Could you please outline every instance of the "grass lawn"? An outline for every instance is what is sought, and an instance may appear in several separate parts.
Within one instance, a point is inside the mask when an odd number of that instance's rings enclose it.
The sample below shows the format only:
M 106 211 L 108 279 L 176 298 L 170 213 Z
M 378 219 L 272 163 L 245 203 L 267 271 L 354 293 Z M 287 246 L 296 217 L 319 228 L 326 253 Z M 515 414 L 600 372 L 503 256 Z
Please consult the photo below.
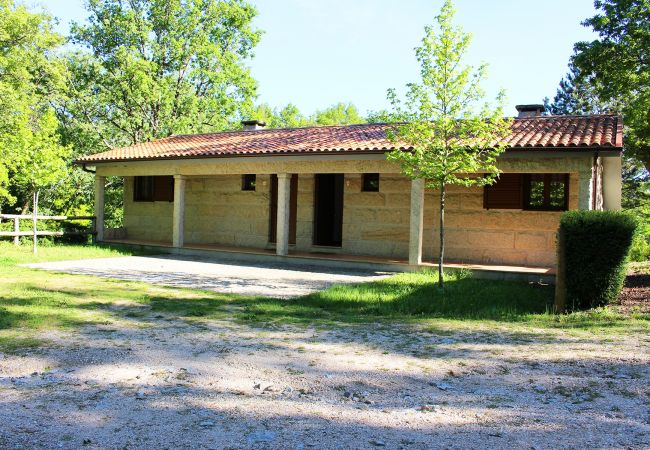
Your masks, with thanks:
M 38 255 L 32 255 L 28 246 L 15 247 L 9 243 L 0 243 L 0 350 L 10 352 L 48 343 L 48 332 L 96 324 L 124 324 L 148 327 L 147 316 L 153 314 L 181 320 L 234 319 L 257 327 L 286 323 L 314 324 L 392 321 L 414 322 L 434 328 L 459 329 L 492 327 L 516 332 L 534 329 L 550 330 L 569 329 L 576 332 L 597 332 L 630 333 L 649 330 L 650 315 L 639 313 L 624 315 L 607 308 L 560 316 L 549 314 L 554 289 L 515 282 L 476 280 L 462 274 L 448 275 L 444 294 L 439 291 L 431 274 L 401 274 L 379 281 L 358 285 L 335 286 L 325 291 L 290 300 L 283 300 L 155 286 L 144 283 L 107 280 L 90 276 L 59 274 L 20 267 L 21 263 L 128 255 L 128 251 L 89 246 L 63 246 L 41 247 Z

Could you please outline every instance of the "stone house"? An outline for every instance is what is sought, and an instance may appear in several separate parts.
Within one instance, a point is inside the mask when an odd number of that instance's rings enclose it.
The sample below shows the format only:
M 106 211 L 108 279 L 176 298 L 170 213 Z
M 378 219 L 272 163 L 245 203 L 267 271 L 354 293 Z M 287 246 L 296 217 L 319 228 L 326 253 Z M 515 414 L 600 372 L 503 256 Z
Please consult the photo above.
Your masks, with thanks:
M 76 162 L 96 169 L 97 239 L 161 246 L 170 250 L 193 249 L 300 257 L 337 255 L 339 259 L 394 262 L 412 267 L 434 258 L 437 252 L 438 193 L 425 188 L 422 180 L 412 181 L 401 175 L 397 165 L 386 160 L 386 153 L 394 148 L 386 138 L 387 123 L 269 130 L 257 121 L 246 121 L 242 131 L 194 135 L 180 135 L 87 156 Z M 449 262 L 530 267 L 553 267 L 555 263 L 555 236 L 561 212 L 568 209 L 621 209 L 621 174 L 622 120 L 614 115 L 570 116 L 542 116 L 540 105 L 522 105 L 506 143 L 509 147 L 499 158 L 500 178 L 495 185 L 485 188 L 449 187 L 446 214 L 447 258 Z M 104 229 L 104 185 L 107 176 L 124 177 L 124 227 L 118 232 Z

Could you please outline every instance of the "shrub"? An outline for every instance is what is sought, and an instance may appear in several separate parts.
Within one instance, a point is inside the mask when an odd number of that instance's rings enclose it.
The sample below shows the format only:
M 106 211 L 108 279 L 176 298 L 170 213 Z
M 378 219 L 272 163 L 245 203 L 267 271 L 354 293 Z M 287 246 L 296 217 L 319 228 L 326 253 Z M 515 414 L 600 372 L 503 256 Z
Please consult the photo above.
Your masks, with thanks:
M 88 225 L 84 225 L 74 222 L 63 222 L 61 227 L 63 231 L 68 233 L 73 232 L 84 232 L 88 231 L 89 227 Z M 84 244 L 88 243 L 90 239 L 88 235 L 65 235 L 60 238 L 61 242 L 72 244 Z
M 563 214 L 560 221 L 558 258 L 562 261 L 557 268 L 564 273 L 564 283 L 558 282 L 565 290 L 565 298 L 564 309 L 574 310 L 591 308 L 605 305 L 616 301 L 623 286 L 628 256 L 637 225 L 636 220 L 628 214 L 610 211 L 570 211 Z M 559 272 L 558 277 L 563 275 Z

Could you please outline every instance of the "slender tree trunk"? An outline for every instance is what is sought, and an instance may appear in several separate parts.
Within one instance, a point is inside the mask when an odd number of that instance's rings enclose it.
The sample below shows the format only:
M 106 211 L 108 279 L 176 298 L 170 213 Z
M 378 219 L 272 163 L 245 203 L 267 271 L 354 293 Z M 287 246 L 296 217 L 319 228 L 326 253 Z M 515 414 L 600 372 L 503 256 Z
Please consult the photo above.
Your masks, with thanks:
M 438 282 L 441 289 L 444 287 L 443 283 L 443 267 L 445 244 L 444 222 L 445 204 L 445 183 L 441 181 L 440 190 L 440 217 L 439 230 L 440 246 L 439 251 L 438 274 Z

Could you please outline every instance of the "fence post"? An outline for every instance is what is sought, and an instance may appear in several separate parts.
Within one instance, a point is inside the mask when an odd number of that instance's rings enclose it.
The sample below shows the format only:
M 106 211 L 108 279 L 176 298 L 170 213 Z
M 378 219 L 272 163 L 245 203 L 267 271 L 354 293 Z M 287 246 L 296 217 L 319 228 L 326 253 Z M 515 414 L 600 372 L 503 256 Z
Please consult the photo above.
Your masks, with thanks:
M 38 202 L 38 191 L 35 191 L 33 195 L 33 250 L 33 254 L 37 254 L 37 224 Z
M 14 232 L 16 233 L 14 236 L 14 245 L 18 246 L 19 244 L 20 246 L 20 238 L 18 234 L 20 230 L 19 222 L 19 218 L 17 217 L 16 216 L 13 220 L 14 224 Z

